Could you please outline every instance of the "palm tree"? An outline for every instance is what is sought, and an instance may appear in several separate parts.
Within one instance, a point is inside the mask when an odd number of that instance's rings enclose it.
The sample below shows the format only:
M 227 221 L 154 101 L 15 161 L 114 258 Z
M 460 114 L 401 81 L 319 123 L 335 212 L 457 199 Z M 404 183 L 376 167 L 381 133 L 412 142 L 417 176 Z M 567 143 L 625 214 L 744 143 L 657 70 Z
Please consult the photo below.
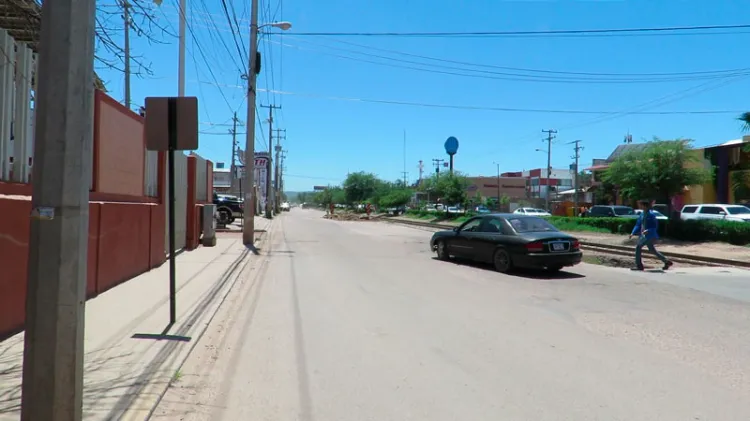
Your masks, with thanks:
M 745 131 L 749 131 L 750 133 L 750 110 L 749 112 L 745 112 L 740 115 L 737 119 L 741 122 Z M 747 143 L 749 144 L 744 146 L 744 151 L 746 152 L 750 152 L 750 143 Z

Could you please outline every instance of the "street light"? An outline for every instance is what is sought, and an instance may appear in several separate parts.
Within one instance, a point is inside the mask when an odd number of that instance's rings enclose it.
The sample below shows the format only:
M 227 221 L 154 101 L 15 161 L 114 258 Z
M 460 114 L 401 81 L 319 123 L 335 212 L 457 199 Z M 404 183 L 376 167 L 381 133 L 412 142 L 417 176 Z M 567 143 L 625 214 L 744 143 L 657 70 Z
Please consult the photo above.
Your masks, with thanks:
M 254 246 L 254 225 L 255 209 L 253 199 L 255 190 L 254 185 L 254 164 L 255 134 L 256 86 L 257 70 L 258 30 L 263 27 L 271 27 L 283 30 L 289 30 L 293 25 L 287 21 L 267 23 L 259 26 L 257 22 L 258 16 L 258 6 L 259 0 L 252 0 L 251 7 L 250 41 L 249 52 L 247 103 L 245 159 L 245 170 L 244 179 L 246 188 L 245 193 L 245 203 L 251 206 L 245 207 L 246 215 L 243 219 L 243 244 L 247 246 Z
M 283 30 L 284 31 L 291 29 L 292 25 L 290 22 L 286 21 L 279 21 L 281 22 L 277 22 L 262 24 L 257 28 L 260 29 L 266 27 L 271 27 Z

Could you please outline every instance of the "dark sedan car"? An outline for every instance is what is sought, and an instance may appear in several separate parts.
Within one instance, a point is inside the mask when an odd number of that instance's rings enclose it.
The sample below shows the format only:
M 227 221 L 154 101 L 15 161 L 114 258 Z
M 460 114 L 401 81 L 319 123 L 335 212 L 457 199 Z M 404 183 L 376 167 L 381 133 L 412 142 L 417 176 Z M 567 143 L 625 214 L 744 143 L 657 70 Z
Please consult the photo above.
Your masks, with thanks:
M 436 251 L 439 259 L 446 260 L 452 257 L 474 260 L 493 264 L 498 272 L 508 272 L 515 267 L 540 268 L 555 272 L 567 266 L 572 266 L 581 262 L 582 256 L 579 246 L 579 242 L 576 238 L 561 232 L 544 219 L 538 217 L 512 214 L 492 214 L 477 216 L 450 231 L 441 231 L 434 234 L 430 242 L 431 250 Z

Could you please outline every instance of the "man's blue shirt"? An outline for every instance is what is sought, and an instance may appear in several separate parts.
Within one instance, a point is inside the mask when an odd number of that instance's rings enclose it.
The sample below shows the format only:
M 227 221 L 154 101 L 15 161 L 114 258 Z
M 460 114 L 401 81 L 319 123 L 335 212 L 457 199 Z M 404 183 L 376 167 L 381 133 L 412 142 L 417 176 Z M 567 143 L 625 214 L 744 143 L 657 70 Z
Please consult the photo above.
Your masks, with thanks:
M 631 235 L 636 235 L 640 236 L 642 227 L 646 230 L 645 238 L 650 240 L 659 238 L 658 233 L 658 220 L 655 214 L 649 210 L 644 210 L 639 216 L 636 223 Z

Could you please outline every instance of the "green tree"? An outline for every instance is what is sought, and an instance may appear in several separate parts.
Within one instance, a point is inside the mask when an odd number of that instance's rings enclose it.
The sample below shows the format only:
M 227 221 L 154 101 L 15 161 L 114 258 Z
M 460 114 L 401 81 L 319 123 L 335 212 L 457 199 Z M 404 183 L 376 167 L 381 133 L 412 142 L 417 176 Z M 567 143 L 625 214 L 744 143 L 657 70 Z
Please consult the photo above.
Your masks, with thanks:
M 626 152 L 618 158 L 604 171 L 603 182 L 615 185 L 623 197 L 633 200 L 648 199 L 656 200 L 666 204 L 671 216 L 671 197 L 682 193 L 685 186 L 700 185 L 711 180 L 712 172 L 699 165 L 699 158 L 691 150 L 692 140 L 687 139 L 665 140 L 656 139 L 646 144 L 644 148 Z
M 738 119 L 742 124 L 745 131 L 750 131 L 750 112 L 745 112 L 739 116 Z M 743 147 L 744 151 L 750 153 L 750 143 L 749 143 Z
M 307 192 L 300 192 L 297 194 L 297 198 L 296 200 L 300 203 L 304 203 L 308 202 L 309 199 L 308 194 Z
M 437 194 L 442 200 L 444 204 L 448 205 L 465 204 L 467 200 L 466 190 L 469 184 L 468 180 L 464 176 L 456 174 L 451 175 L 444 175 L 437 180 L 435 188 Z
M 377 205 L 384 208 L 389 208 L 403 206 L 407 204 L 411 200 L 413 193 L 410 189 L 401 188 L 399 189 L 393 189 L 383 196 L 379 198 Z
M 343 184 L 343 190 L 345 194 L 345 203 L 349 204 L 360 203 L 372 198 L 382 183 L 374 174 L 363 172 L 356 172 L 348 175 Z

